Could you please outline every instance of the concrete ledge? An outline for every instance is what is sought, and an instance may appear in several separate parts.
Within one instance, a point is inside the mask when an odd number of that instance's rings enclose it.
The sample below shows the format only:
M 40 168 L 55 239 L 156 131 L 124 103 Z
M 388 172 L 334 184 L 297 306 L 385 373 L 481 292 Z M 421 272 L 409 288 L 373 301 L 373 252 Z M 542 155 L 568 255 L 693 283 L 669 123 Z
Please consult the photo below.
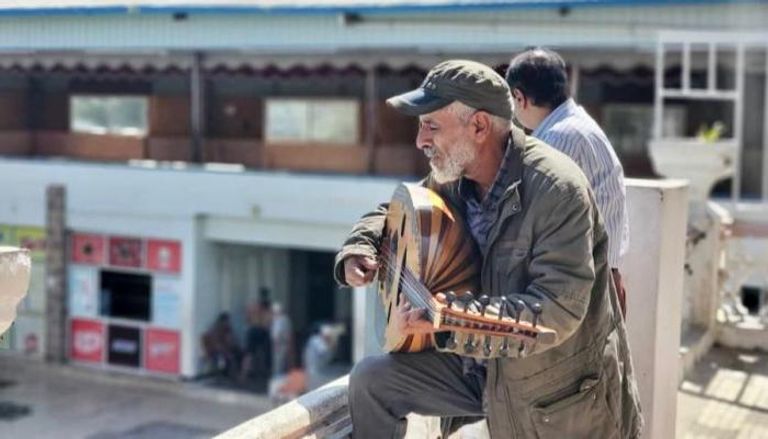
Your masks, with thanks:
M 759 350 L 764 352 L 768 352 L 768 326 L 761 322 L 759 316 L 744 316 L 744 320 L 739 322 L 720 322 L 718 325 L 718 335 L 717 340 L 720 345 L 732 348 L 751 350 Z
M 348 376 L 344 376 L 314 391 L 300 397 L 269 412 L 245 422 L 217 436 L 216 439 L 266 439 L 283 438 L 287 439 L 300 438 L 341 438 L 348 437 L 352 430 L 351 421 L 348 410 L 348 400 L 347 396 L 348 382 Z
M 698 362 L 710 349 L 713 345 L 715 340 L 715 331 L 694 325 L 684 329 L 681 337 L 680 356 L 679 379 L 679 385 L 692 372 Z

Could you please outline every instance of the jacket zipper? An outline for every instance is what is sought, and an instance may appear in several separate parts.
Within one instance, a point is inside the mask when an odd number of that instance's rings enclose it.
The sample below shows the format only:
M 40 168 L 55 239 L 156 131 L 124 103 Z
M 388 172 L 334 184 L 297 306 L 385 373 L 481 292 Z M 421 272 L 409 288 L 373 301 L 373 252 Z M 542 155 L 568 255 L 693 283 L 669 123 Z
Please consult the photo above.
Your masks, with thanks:
M 508 420 L 509 424 L 512 429 L 511 433 L 510 438 L 514 438 L 517 437 L 518 427 L 513 414 L 509 409 L 511 405 L 511 397 L 508 389 L 504 382 L 503 372 L 503 368 L 500 363 L 501 361 L 497 359 L 496 376 L 496 382 L 497 388 L 501 387 L 503 391 L 504 400 L 507 410 L 504 410 Z

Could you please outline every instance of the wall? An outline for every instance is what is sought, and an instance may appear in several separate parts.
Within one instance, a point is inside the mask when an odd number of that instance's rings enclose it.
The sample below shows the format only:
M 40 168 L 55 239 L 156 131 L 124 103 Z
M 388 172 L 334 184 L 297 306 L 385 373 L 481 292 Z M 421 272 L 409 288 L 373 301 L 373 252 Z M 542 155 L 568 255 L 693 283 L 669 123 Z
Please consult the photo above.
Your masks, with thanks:
M 673 438 L 675 434 L 676 410 L 680 344 L 687 215 L 687 182 L 675 180 L 645 180 L 627 179 L 627 198 L 630 233 L 630 247 L 621 265 L 627 292 L 627 330 L 646 424 L 643 437 L 657 439 Z
M 146 138 L 134 136 L 102 135 L 79 133 L 71 133 L 67 131 L 41 131 L 34 133 L 34 149 L 37 154 L 51 156 L 62 156 L 94 160 L 113 161 L 121 161 L 146 158 Z

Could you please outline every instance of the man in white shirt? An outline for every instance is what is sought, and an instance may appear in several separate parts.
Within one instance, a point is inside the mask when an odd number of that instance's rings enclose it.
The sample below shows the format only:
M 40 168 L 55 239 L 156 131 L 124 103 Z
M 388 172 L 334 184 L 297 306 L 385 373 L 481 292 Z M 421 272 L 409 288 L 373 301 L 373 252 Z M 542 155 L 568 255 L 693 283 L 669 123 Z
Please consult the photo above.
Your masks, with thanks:
M 571 157 L 581 168 L 590 182 L 609 237 L 608 261 L 612 271 L 622 313 L 626 314 L 626 295 L 618 268 L 621 258 L 625 254 L 629 241 L 629 230 L 626 209 L 626 193 L 622 166 L 609 140 L 594 120 L 570 97 L 565 62 L 556 52 L 542 48 L 533 48 L 520 53 L 511 60 L 505 77 L 512 91 L 515 115 L 519 123 L 532 132 L 532 135 Z

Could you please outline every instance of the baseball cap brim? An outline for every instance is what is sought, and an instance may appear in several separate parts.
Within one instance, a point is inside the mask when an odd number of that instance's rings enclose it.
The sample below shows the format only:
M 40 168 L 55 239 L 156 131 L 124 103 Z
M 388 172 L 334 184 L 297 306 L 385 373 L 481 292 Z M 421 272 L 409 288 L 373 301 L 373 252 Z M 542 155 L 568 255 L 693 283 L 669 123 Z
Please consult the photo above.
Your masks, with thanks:
M 446 106 L 453 102 L 453 99 L 444 98 L 429 92 L 423 88 L 418 88 L 409 92 L 389 98 L 386 102 L 396 110 L 406 115 L 413 116 L 417 116 L 430 113 Z

